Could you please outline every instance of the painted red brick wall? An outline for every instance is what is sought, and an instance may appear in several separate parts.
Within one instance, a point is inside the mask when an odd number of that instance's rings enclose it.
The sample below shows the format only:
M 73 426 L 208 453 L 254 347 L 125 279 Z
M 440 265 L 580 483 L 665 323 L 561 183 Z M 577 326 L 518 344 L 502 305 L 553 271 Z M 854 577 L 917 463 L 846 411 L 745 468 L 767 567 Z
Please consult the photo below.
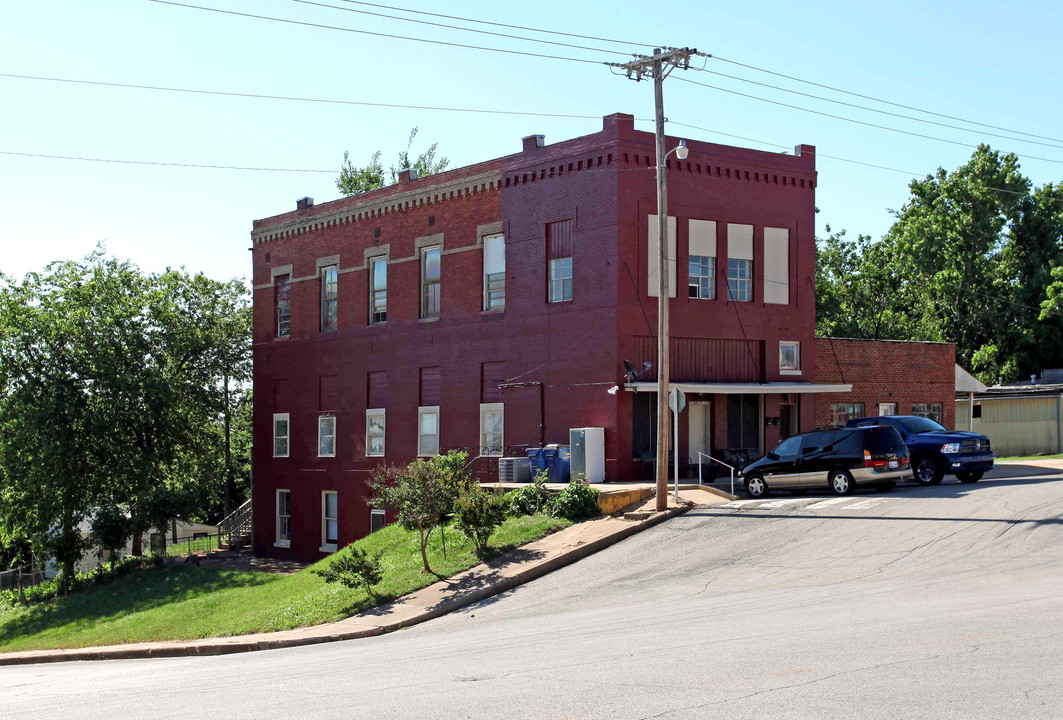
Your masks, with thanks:
M 911 414 L 913 403 L 941 403 L 943 407 L 943 425 L 953 428 L 955 416 L 955 345 L 948 343 L 908 342 L 816 338 L 818 381 L 825 383 L 852 383 L 853 391 L 846 394 L 821 394 L 815 396 L 815 426 L 825 427 L 831 424 L 831 404 L 841 402 L 864 403 L 865 415 L 878 415 L 878 403 L 897 403 L 897 414 Z

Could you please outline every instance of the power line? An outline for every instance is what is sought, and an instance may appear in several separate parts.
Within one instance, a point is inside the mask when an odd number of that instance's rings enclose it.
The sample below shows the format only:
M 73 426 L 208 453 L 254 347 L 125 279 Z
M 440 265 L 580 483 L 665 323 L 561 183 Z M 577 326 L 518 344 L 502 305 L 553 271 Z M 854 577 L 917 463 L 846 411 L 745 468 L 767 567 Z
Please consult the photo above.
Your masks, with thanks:
M 964 142 L 938 137 L 877 124 L 789 104 L 700 82 L 681 77 L 676 80 L 706 88 L 800 111 L 864 126 L 935 141 L 967 148 L 977 147 Z M 1038 160 L 1058 164 L 1063 164 L 1063 160 L 1053 159 L 1025 154 L 1021 155 L 1028 159 Z
M 898 118 L 966 132 L 1055 148 L 1063 150 L 1063 145 L 1020 138 L 951 124 L 878 109 L 790 89 L 772 84 L 759 82 L 738 76 L 718 72 L 702 68 L 693 68 L 697 71 L 800 96 L 812 99 L 885 115 Z
M 346 3 L 392 10 L 408 13 L 491 26 L 508 28 L 581 39 L 606 42 L 642 48 L 647 47 L 653 47 L 653 43 L 632 42 L 565 32 L 504 23 L 494 22 L 478 19 L 430 12 L 355 0 L 340 0 Z
M 71 156 L 8 151 L 0 150 L 0 155 L 67 160 L 122 164 L 194 168 L 269 172 L 323 173 L 338 174 L 338 170 L 277 168 L 184 163 L 101 158 L 95 157 Z
M 528 37 L 459 26 L 416 19 L 352 8 L 338 6 L 311 0 L 290 0 L 300 4 L 325 8 L 400 21 L 473 33 L 569 48 L 585 50 L 613 55 L 624 54 L 618 51 Z
M 134 89 L 245 98 L 373 107 L 451 112 L 575 119 L 600 119 L 601 115 L 588 115 L 500 110 L 491 109 L 399 104 L 335 99 L 249 93 L 126 83 L 4 73 L 0 73 L 0 78 L 9 78 L 130 89 Z
M 1029 133 L 1014 129 L 992 125 L 932 111 L 927 110 L 917 107 L 894 102 L 824 84 L 815 82 L 748 64 L 713 55 L 713 59 L 726 63 L 738 66 L 812 86 L 900 108 L 938 117 L 988 128 L 1058 142 L 1063 142 L 1061 139 Z
M 586 59 L 488 47 L 384 33 L 275 17 L 175 2 L 171 0 L 147 0 L 154 3 L 221 14 L 276 22 L 299 26 L 339 31 L 357 34 L 429 44 L 493 52 L 520 56 L 559 60 L 589 64 L 602 65 L 601 61 Z

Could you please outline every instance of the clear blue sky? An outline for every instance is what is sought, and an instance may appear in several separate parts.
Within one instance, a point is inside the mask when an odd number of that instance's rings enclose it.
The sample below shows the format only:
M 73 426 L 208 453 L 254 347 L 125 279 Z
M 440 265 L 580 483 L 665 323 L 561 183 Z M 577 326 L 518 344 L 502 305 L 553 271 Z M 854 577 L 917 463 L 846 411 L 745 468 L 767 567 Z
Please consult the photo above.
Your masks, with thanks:
M 504 55 L 234 17 L 135 0 L 6 2 L 0 32 L 0 73 L 320 98 L 592 115 L 621 111 L 652 118 L 652 86 L 611 76 L 604 66 Z M 1058 0 L 1019 3 L 971 2 L 816 3 L 764 2 L 725 3 L 618 0 L 591 2 L 544 0 L 530 5 L 489 2 L 433 3 L 422 0 L 378 0 L 385 4 L 623 40 L 696 48 L 725 58 L 901 103 L 1038 135 L 1063 138 L 1058 48 L 1063 32 L 1063 11 Z M 361 164 L 378 148 L 390 162 L 415 124 L 421 131 L 416 150 L 435 140 L 454 167 L 517 151 L 524 134 L 545 133 L 548 143 L 598 130 L 601 119 L 556 119 L 354 107 L 72 85 L 1 77 L 0 151 L 104 158 L 283 168 L 338 169 L 345 149 Z M 234 171 L 94 163 L 0 155 L 0 273 L 21 274 L 55 260 L 82 256 L 103 240 L 111 253 L 152 270 L 181 265 L 221 278 L 248 274 L 251 220 L 292 209 L 297 198 L 308 194 L 321 202 L 338 197 L 331 174 Z M 940 166 L 951 169 L 967 160 L 972 149 L 876 130 L 670 80 L 666 88 L 666 114 L 670 119 L 783 145 L 814 144 L 819 152 L 924 174 Z M 907 196 L 907 176 L 820 157 L 819 224 L 880 236 Z M 605 54 L 448 30 L 280 0 L 186 0 L 194 4 L 373 31 L 609 61 Z M 1063 150 L 906 121 L 691 71 L 689 79 L 896 128 L 1063 161 Z M 708 69 L 857 103 L 863 101 L 711 60 Z M 1063 164 L 1023 158 L 1022 169 L 1038 184 L 1063 179 Z M 671 128 L 669 133 L 731 144 L 765 147 L 704 132 Z M 623 51 L 620 45 L 477 27 Z M 373 10 L 338 0 L 321 0 L 334 5 Z

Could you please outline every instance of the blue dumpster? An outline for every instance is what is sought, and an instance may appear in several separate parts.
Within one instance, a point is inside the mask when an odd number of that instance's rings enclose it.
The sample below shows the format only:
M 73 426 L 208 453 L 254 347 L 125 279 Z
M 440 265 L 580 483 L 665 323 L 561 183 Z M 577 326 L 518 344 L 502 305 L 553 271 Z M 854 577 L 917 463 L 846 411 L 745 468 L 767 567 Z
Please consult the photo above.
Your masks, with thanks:
M 542 469 L 548 473 L 548 481 L 554 483 L 568 483 L 570 475 L 570 459 L 571 455 L 569 446 L 550 445 L 544 448 L 527 448 L 526 450 L 530 463 L 533 476 Z

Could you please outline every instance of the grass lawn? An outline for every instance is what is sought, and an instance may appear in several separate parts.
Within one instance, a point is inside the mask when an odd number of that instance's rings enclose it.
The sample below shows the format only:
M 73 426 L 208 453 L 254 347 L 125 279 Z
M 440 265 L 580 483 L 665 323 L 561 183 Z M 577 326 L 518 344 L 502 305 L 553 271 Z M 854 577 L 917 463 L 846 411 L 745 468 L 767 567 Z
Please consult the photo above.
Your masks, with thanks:
M 175 564 L 137 571 L 103 587 L 34 606 L 12 608 L 0 607 L 0 652 L 223 636 L 288 629 L 341 619 L 371 607 L 375 603 L 361 590 L 349 590 L 337 584 L 329 585 L 309 571 L 332 560 L 328 558 L 294 575 L 272 575 Z M 428 550 L 434 574 L 423 575 L 417 536 L 393 524 L 355 543 L 371 554 L 383 551 L 384 580 L 374 588 L 382 601 L 396 598 L 478 564 L 472 541 L 454 527 L 446 533 L 447 559 L 443 555 L 439 532 L 433 533 Z M 566 520 L 537 515 L 511 518 L 493 534 L 491 546 L 500 551 L 509 550 L 572 524 Z
M 1063 459 L 1063 454 L 1050 454 L 1049 455 L 1019 456 L 998 457 L 996 461 L 1028 461 L 1051 460 L 1056 460 Z

